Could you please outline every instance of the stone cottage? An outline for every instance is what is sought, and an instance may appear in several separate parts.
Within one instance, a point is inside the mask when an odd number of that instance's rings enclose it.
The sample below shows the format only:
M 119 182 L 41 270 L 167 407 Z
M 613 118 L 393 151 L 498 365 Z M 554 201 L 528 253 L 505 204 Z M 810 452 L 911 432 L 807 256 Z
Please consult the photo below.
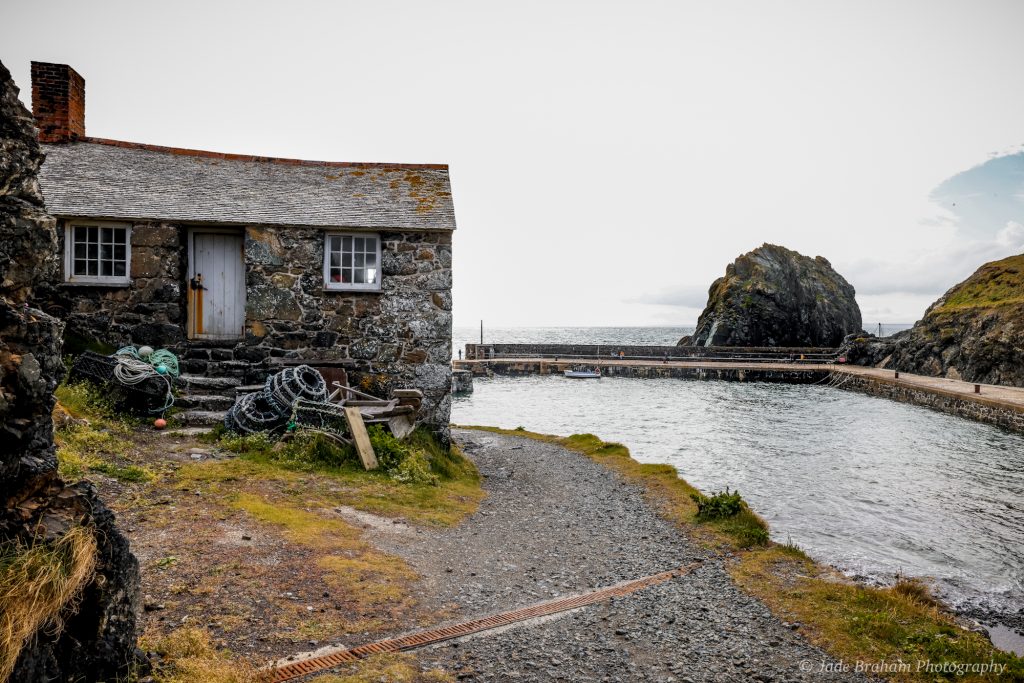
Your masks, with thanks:
M 392 388 L 420 388 L 424 393 L 423 419 L 445 433 L 449 418 L 451 375 L 452 235 L 455 219 L 447 165 L 304 161 L 171 148 L 85 136 L 85 80 L 67 65 L 32 62 L 32 103 L 46 160 L 38 177 L 48 210 L 57 217 L 61 278 L 50 287 L 46 304 L 65 321 L 72 340 L 116 345 L 145 344 L 178 350 L 195 385 L 229 389 L 232 384 L 258 382 L 280 365 L 307 361 L 316 366 L 344 368 L 350 380 L 381 394 Z

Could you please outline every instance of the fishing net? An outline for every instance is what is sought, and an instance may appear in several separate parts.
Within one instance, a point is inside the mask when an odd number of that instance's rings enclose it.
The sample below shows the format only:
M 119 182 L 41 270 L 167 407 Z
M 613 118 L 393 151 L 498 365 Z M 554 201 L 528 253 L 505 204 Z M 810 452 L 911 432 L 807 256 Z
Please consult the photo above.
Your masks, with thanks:
M 343 437 L 349 432 L 343 408 L 337 404 L 321 401 L 312 401 L 300 398 L 294 402 L 288 429 L 309 429 Z
M 264 392 L 256 392 L 240 396 L 225 416 L 224 423 L 226 429 L 233 432 L 245 434 L 250 434 L 258 432 L 275 432 L 283 429 L 288 421 L 288 413 L 282 410 L 275 402 L 268 400 Z
M 90 351 L 86 351 L 76 358 L 69 373 L 69 381 L 86 381 L 104 388 L 110 395 L 119 408 L 136 412 L 162 412 L 174 402 L 170 389 L 170 381 L 167 377 L 156 372 L 153 367 L 135 359 L 122 356 L 106 356 Z
M 283 411 L 290 410 L 297 399 L 319 402 L 326 402 L 328 395 L 326 381 L 318 371 L 308 365 L 302 365 L 292 368 L 287 368 L 268 377 L 264 389 L 264 393 L 269 401 L 273 402 Z

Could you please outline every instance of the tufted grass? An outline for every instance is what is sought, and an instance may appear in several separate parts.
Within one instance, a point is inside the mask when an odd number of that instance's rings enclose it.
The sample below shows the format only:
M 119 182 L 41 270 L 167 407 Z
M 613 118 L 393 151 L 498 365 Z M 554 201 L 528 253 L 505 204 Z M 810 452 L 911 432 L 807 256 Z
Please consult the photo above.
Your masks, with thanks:
M 157 683 L 260 683 L 259 672 L 252 664 L 226 651 L 214 647 L 207 632 L 197 628 L 181 628 L 161 638 L 144 637 L 139 641 L 142 647 L 158 653 L 162 659 L 152 677 Z
M 397 653 L 375 655 L 356 663 L 340 667 L 340 672 L 316 676 L 308 680 L 311 683 L 454 683 L 455 677 L 438 669 L 421 671 L 412 655 Z
M 912 672 L 889 674 L 890 680 L 926 683 L 941 681 L 1024 680 L 1024 659 L 997 650 L 983 635 L 961 627 L 952 616 L 939 605 L 922 582 L 903 577 L 890 589 L 863 586 L 814 561 L 796 545 L 765 542 L 746 543 L 744 538 L 751 534 L 759 540 L 768 525 L 747 508 L 752 518 L 736 520 L 735 525 L 726 523 L 734 517 L 701 524 L 693 496 L 701 493 L 678 476 L 672 466 L 643 464 L 632 459 L 625 445 L 605 442 L 590 434 L 561 437 L 525 431 L 473 426 L 462 427 L 555 443 L 584 454 L 641 485 L 657 510 L 691 537 L 710 546 L 729 551 L 733 559 L 726 567 L 740 588 L 764 602 L 779 618 L 801 623 L 800 632 L 813 643 L 848 664 L 910 661 Z M 942 677 L 916 670 L 918 660 L 931 662 L 982 663 L 993 661 L 1008 667 L 1001 677 L 957 676 Z
M 812 642 L 844 662 L 885 663 L 909 662 L 912 671 L 887 674 L 889 680 L 928 683 L 938 680 L 974 681 L 993 680 L 1024 680 L 1024 659 L 996 650 L 984 635 L 962 628 L 951 615 L 941 608 L 921 582 L 904 578 L 889 588 L 868 587 L 852 582 L 781 546 L 741 554 L 739 562 L 730 567 L 730 573 L 741 588 L 763 601 L 778 617 L 801 623 L 800 632 Z M 963 675 L 944 678 L 916 670 L 918 661 L 929 661 L 933 666 L 944 662 L 964 664 L 994 662 L 1006 665 L 1007 669 L 1001 676 Z
M 77 525 L 55 542 L 36 541 L 30 545 L 13 542 L 0 546 L 0 680 L 7 680 L 26 641 L 42 628 L 47 627 L 53 632 L 59 632 L 62 627 L 61 614 L 92 577 L 95 570 L 97 545 L 93 530 Z

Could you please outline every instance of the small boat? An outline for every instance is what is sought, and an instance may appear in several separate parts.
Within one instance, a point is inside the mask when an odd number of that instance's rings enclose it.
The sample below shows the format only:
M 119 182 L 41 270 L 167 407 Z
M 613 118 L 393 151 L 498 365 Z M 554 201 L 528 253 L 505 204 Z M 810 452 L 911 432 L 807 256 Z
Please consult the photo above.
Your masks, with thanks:
M 574 369 L 564 371 L 563 373 L 566 378 L 579 378 L 583 379 L 590 378 L 600 378 L 601 374 L 600 370 L 596 368 L 572 368 Z

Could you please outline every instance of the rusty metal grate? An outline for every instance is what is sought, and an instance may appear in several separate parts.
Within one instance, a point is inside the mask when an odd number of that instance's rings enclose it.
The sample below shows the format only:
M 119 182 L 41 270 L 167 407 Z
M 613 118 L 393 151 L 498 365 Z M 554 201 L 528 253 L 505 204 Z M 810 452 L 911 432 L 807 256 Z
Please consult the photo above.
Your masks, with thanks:
M 620 583 L 612 586 L 573 596 L 545 601 L 532 606 L 504 612 L 483 618 L 364 645 L 284 665 L 266 670 L 260 680 L 268 683 L 280 683 L 346 663 L 351 663 L 375 654 L 410 650 L 535 618 L 554 614 L 605 601 L 611 598 L 627 595 L 637 591 L 690 573 L 701 562 L 694 562 L 683 567 Z

